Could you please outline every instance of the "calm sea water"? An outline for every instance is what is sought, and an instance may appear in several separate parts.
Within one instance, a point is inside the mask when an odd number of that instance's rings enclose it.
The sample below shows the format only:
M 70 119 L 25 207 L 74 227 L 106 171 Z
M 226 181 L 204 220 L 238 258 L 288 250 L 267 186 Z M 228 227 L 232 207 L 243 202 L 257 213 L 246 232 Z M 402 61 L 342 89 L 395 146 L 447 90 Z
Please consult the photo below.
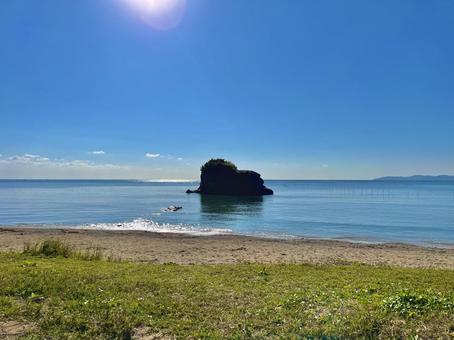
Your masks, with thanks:
M 306 237 L 344 239 L 371 242 L 401 242 L 430 245 L 454 245 L 454 182 L 318 181 L 267 181 L 266 185 L 275 190 L 275 195 L 257 198 L 239 198 L 192 195 L 185 194 L 186 188 L 195 188 L 198 183 L 163 183 L 139 181 L 0 181 L 0 225 L 25 225 L 61 226 L 105 229 L 134 229 L 154 231 L 186 232 L 199 234 L 230 233 L 274 237 Z M 175 212 L 163 211 L 170 205 L 183 206 L 182 210 Z

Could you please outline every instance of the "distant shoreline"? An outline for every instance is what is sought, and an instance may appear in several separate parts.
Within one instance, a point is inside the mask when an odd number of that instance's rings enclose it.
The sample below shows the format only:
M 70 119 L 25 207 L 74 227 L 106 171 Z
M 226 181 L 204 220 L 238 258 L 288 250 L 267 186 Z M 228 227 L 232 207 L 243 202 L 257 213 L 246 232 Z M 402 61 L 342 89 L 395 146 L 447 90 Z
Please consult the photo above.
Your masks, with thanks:
M 454 181 L 454 176 L 446 175 L 438 175 L 434 176 L 426 175 L 414 175 L 412 176 L 390 176 L 382 177 L 374 179 L 376 181 Z
M 60 228 L 56 229 L 44 229 L 16 226 L 0 226 L 0 251 L 19 251 L 23 249 L 24 244 L 37 242 L 47 239 L 60 239 L 79 249 L 89 249 L 98 248 L 105 254 L 120 258 L 124 260 L 155 263 L 165 263 L 192 264 L 197 263 L 214 264 L 250 262 L 261 263 L 290 263 L 335 264 L 358 263 L 373 265 L 385 265 L 401 267 L 454 269 L 454 248 L 435 248 L 403 244 L 372 244 L 320 239 L 306 239 L 284 240 L 235 235 L 217 235 L 200 237 L 186 234 L 162 233 L 139 231 L 114 231 Z

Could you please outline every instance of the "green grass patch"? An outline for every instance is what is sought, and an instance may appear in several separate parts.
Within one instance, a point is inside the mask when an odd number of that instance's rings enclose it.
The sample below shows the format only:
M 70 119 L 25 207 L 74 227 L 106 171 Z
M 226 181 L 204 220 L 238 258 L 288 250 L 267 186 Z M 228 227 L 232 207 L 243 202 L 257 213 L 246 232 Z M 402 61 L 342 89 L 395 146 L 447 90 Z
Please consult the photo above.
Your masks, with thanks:
M 292 264 L 266 265 L 250 264 L 224 265 L 167 265 L 84 260 L 70 255 L 58 246 L 49 251 L 47 246 L 20 254 L 0 254 L 0 321 L 14 320 L 34 325 L 33 331 L 24 338 L 42 338 L 61 339 L 70 338 L 129 339 L 139 330 L 180 338 L 233 338 L 237 339 L 268 338 L 447 338 L 454 335 L 454 271 L 426 269 L 406 269 L 357 265 L 334 266 L 328 265 L 319 266 Z
M 24 245 L 23 254 L 35 256 L 56 257 L 58 256 L 66 258 L 75 258 L 83 260 L 92 260 L 90 261 L 99 260 L 102 258 L 102 252 L 98 249 L 82 251 L 78 251 L 74 250 L 74 248 L 60 240 L 56 239 L 52 239 L 50 240 L 46 240 L 32 244 L 28 243 Z

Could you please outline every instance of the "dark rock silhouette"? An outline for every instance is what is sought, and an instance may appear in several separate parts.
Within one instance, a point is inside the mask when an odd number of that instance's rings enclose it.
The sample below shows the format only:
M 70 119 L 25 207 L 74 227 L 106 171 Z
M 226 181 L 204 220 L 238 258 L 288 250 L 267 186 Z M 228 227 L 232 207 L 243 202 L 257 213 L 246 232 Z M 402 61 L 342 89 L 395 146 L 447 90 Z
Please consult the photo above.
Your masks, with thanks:
M 194 193 L 218 195 L 256 196 L 267 195 L 272 195 L 274 191 L 264 186 L 264 182 L 258 173 L 248 170 L 238 170 L 233 163 L 220 159 L 212 159 L 204 164 L 201 169 L 201 182 L 199 188 L 196 190 L 187 190 L 186 193 Z
M 172 205 L 167 208 L 163 210 L 165 211 L 168 212 L 175 212 L 180 210 L 184 207 L 178 206 L 174 206 Z

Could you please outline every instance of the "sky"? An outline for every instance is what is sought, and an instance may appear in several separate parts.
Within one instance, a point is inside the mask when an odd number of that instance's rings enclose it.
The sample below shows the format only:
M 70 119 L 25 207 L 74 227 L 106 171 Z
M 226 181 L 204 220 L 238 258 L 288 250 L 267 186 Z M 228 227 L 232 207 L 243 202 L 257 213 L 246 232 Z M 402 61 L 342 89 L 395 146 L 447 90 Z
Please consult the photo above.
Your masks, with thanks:
M 454 0 L 388 0 L 325 0 L 319 1 L 299 0 L 1 0 L 0 8 L 0 178 L 197 179 L 201 165 L 211 157 L 229 159 L 243 169 L 254 169 L 268 179 L 366 179 L 389 175 L 438 174 L 454 175 Z

